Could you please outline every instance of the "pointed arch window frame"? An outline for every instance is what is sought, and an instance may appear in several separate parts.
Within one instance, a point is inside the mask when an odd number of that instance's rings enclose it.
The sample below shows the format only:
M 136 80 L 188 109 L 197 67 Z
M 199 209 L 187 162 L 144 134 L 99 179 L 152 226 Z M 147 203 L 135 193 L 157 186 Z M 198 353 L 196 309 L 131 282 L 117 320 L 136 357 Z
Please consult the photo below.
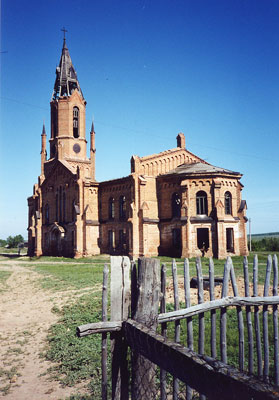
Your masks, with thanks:
M 208 215 L 208 197 L 206 192 L 202 190 L 201 190 L 196 193 L 196 214 L 199 215 Z
M 181 197 L 178 192 L 174 192 L 172 195 L 171 200 L 172 218 L 180 218 L 181 216 Z
M 74 138 L 79 138 L 80 134 L 79 123 L 80 125 L 80 111 L 78 107 L 76 106 L 74 106 L 73 109 L 73 134 Z
M 232 215 L 232 195 L 230 191 L 226 191 L 224 196 L 225 210 L 225 214 L 228 215 Z

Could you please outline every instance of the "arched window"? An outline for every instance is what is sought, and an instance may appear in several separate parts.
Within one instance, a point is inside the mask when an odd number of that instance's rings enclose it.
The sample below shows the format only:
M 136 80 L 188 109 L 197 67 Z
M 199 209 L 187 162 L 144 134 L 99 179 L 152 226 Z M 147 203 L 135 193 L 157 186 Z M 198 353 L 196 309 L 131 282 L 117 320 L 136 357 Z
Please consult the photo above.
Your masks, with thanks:
M 66 220 L 66 194 L 64 190 L 63 192 L 63 222 L 67 221 Z
M 78 107 L 74 107 L 73 110 L 73 136 L 76 138 L 80 137 L 79 136 L 79 111 Z
M 207 195 L 204 191 L 198 191 L 196 195 L 196 205 L 197 215 L 207 215 L 208 213 Z
M 119 218 L 122 219 L 126 219 L 126 200 L 125 196 L 120 196 L 119 201 Z
M 181 215 L 181 201 L 180 197 L 178 193 L 173 193 L 172 198 L 172 217 L 180 217 Z
M 56 196 L 56 222 L 58 222 L 58 217 L 59 213 L 58 209 L 59 211 L 59 196 L 57 191 Z
M 62 188 L 60 185 L 59 192 L 59 222 L 63 221 L 62 220 L 63 215 L 62 214 Z
M 111 197 L 109 200 L 109 219 L 114 219 L 115 217 L 115 207 L 114 198 Z
M 225 194 L 225 214 L 230 215 L 232 215 L 232 197 L 231 193 L 227 191 Z
M 76 202 L 77 201 L 73 200 L 72 207 L 72 222 L 76 221 L 76 209 L 75 204 L 76 206 Z
M 45 206 L 45 224 L 49 224 L 49 206 L 47 203 Z

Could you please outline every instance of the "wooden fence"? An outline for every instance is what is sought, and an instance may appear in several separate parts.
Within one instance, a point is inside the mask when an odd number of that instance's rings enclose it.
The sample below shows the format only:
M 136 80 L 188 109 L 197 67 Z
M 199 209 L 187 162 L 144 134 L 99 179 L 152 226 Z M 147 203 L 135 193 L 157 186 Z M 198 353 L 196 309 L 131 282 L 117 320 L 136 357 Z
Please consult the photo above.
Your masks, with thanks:
M 80 337 L 95 333 L 102 333 L 102 400 L 108 400 L 108 339 L 106 334 L 110 333 L 112 359 L 111 372 L 111 396 L 112 400 L 181 399 L 279 399 L 278 310 L 279 299 L 278 292 L 278 264 L 276 256 L 268 256 L 266 266 L 264 286 L 258 284 L 259 261 L 255 255 L 253 263 L 253 270 L 248 268 L 248 259 L 244 257 L 242 278 L 236 276 L 232 261 L 229 256 L 225 263 L 222 279 L 215 277 L 213 260 L 209 258 L 208 277 L 203 277 L 201 258 L 195 260 L 197 289 L 191 289 L 190 270 L 189 260 L 185 259 L 182 269 L 173 259 L 172 265 L 171 278 L 167 278 L 166 264 L 161 267 L 158 259 L 139 258 L 138 266 L 126 257 L 111 257 L 110 294 L 110 321 L 108 321 L 108 295 L 109 267 L 105 264 L 103 279 L 103 297 L 102 322 L 84 325 L 77 328 L 77 332 Z M 231 355 L 227 353 L 232 335 L 228 331 L 236 328 L 239 344 L 232 353 L 238 353 L 238 366 L 232 366 Z M 232 309 L 236 310 L 237 321 L 233 329 L 229 324 L 234 315 Z M 197 300 L 193 306 L 193 291 L 196 291 Z M 249 272 L 253 281 L 249 285 Z M 221 282 L 220 291 L 216 284 Z M 271 275 L 273 271 L 273 277 L 271 286 Z

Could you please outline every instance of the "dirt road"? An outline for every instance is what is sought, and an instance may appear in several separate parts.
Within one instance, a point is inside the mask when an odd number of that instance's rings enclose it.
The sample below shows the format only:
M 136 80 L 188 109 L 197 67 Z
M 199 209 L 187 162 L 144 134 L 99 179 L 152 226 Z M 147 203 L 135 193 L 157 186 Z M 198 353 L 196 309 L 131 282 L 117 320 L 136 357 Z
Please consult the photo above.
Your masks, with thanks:
M 60 293 L 54 293 L 41 289 L 39 282 L 41 276 L 34 271 L 32 267 L 24 266 L 19 262 L 11 260 L 0 261 L 0 271 L 7 271 L 11 273 L 2 290 L 0 288 L 0 396 L 3 395 L 5 400 L 27 400 L 62 399 L 77 391 L 72 388 L 62 388 L 58 382 L 48 380 L 47 369 L 51 364 L 40 357 L 46 343 L 47 332 L 51 325 L 56 322 L 57 317 L 51 310 L 54 305 L 59 306 L 65 301 L 65 297 Z

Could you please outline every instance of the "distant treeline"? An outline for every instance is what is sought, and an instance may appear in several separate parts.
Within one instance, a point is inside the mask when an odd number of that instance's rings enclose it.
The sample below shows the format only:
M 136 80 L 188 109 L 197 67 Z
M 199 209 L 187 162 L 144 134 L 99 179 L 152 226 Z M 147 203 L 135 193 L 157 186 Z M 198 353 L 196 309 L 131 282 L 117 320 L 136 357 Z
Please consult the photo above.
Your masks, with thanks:
M 269 232 L 271 233 L 257 234 L 253 234 L 251 235 L 252 239 L 258 239 L 256 240 L 262 239 L 266 237 L 276 237 L 278 236 L 279 238 L 279 232 Z
M 253 240 L 253 235 L 252 238 L 252 251 L 279 251 L 279 237 L 274 237 L 275 234 L 271 234 L 274 236 L 272 237 L 265 237 L 262 239 Z

